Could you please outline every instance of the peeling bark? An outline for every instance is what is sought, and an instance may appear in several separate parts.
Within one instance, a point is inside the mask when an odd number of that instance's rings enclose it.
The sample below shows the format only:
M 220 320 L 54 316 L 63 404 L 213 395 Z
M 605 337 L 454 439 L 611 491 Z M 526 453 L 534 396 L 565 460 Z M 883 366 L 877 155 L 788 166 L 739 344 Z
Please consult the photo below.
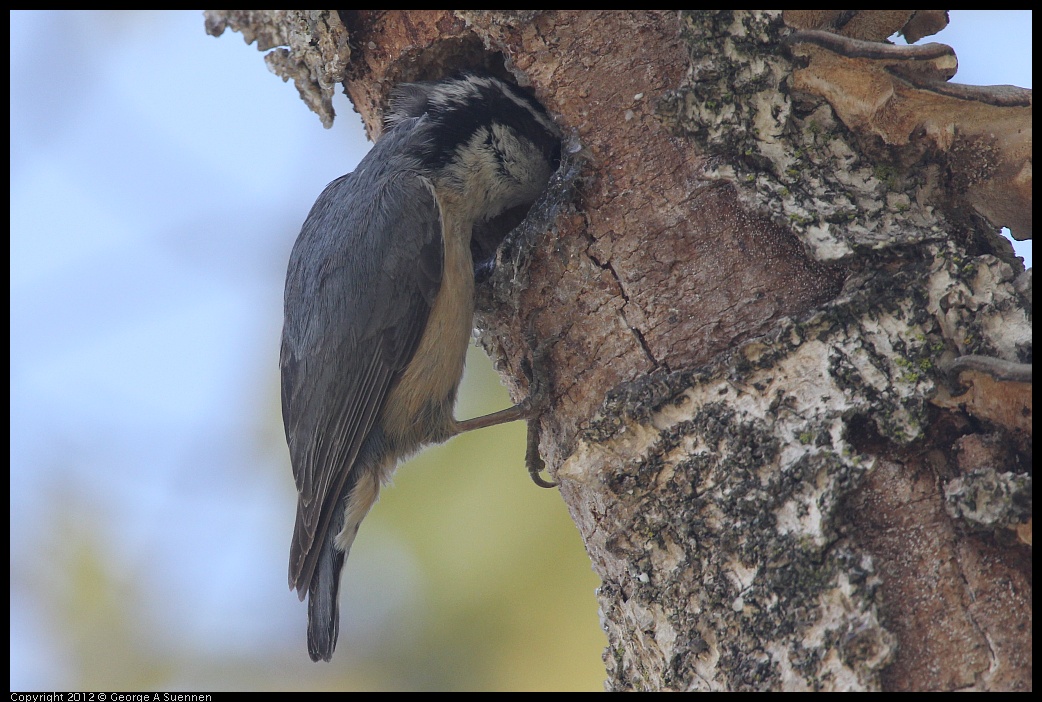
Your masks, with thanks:
M 690 690 L 1031 689 L 1031 393 L 1031 277 L 996 227 L 1031 233 L 1031 93 L 1017 88 L 955 86 L 955 54 L 941 44 L 901 48 L 883 42 L 896 31 L 916 40 L 945 26 L 944 11 L 537 12 L 447 11 L 231 11 L 206 16 L 212 34 L 229 25 L 263 48 L 286 46 L 270 60 L 326 122 L 332 86 L 341 82 L 373 134 L 378 132 L 382 101 L 393 84 L 476 67 L 529 86 L 569 135 L 573 174 L 561 178 L 481 297 L 482 340 L 521 398 L 532 334 L 552 341 L 553 408 L 541 419 L 542 449 L 600 575 L 609 689 Z

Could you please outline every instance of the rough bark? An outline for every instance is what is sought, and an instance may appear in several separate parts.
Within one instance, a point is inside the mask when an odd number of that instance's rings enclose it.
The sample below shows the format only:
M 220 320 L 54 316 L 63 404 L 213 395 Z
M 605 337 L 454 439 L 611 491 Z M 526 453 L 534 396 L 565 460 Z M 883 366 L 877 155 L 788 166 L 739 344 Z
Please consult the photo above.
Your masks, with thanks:
M 1031 394 L 1031 277 L 997 228 L 1027 239 L 1031 230 L 1031 92 L 1007 86 L 984 88 L 952 85 L 956 57 L 945 46 L 897 47 L 884 43 L 897 30 L 914 40 L 944 27 L 944 11 L 509 12 L 449 11 L 226 11 L 207 13 L 208 32 L 231 27 L 272 52 L 267 59 L 328 125 L 332 90 L 341 83 L 373 134 L 378 131 L 383 100 L 393 84 L 478 67 L 530 86 L 569 135 L 570 167 L 582 177 L 561 177 L 514 255 L 505 258 L 482 298 L 483 342 L 523 398 L 533 336 L 551 344 L 552 407 L 542 419 L 541 452 L 556 479 L 600 575 L 609 690 L 1030 689 L 1031 676 Z

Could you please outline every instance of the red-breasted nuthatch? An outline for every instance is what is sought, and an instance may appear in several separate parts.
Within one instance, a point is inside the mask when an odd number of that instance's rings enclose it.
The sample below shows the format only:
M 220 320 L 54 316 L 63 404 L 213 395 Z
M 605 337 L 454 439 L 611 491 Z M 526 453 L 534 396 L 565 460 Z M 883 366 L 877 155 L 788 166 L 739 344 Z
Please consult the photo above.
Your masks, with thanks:
M 394 91 L 383 135 L 353 173 L 333 181 L 317 199 L 303 226 L 288 263 L 281 356 L 283 418 L 299 500 L 290 554 L 289 583 L 302 600 L 308 594 L 308 648 L 312 660 L 330 660 L 339 634 L 338 593 L 341 569 L 361 523 L 399 462 L 425 445 L 442 442 L 463 431 L 526 417 L 520 407 L 458 423 L 453 412 L 473 324 L 474 294 L 473 232 L 486 232 L 506 212 L 530 206 L 545 187 L 560 157 L 560 134 L 543 107 L 519 89 L 493 77 L 466 75 L 456 79 L 401 85 Z

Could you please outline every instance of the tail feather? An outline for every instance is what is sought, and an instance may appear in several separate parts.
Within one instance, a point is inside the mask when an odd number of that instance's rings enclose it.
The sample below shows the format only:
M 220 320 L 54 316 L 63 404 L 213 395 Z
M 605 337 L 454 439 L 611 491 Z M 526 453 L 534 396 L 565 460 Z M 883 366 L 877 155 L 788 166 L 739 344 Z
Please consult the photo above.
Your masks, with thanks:
M 308 650 L 312 661 L 330 660 L 336 645 L 339 631 L 339 618 L 338 595 L 342 569 L 362 521 L 377 498 L 379 491 L 379 483 L 375 476 L 364 475 L 352 488 L 349 495 L 337 509 L 337 515 L 323 542 L 308 590 Z
M 339 629 L 339 618 L 338 595 L 341 572 L 345 558 L 345 553 L 334 547 L 330 537 L 323 546 L 323 552 L 320 557 L 308 591 L 308 627 L 307 638 L 309 655 L 313 661 L 330 660 L 336 645 Z

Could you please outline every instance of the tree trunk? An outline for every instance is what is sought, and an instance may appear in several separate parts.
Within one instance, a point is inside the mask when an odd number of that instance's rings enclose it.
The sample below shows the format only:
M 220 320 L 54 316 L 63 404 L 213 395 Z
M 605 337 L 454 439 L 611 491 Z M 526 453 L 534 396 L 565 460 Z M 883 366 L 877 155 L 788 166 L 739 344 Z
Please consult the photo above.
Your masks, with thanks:
M 501 265 L 481 299 L 483 342 L 523 398 L 535 338 L 548 345 L 553 404 L 541 420 L 541 449 L 603 582 L 598 595 L 610 644 L 604 655 L 610 690 L 1030 689 L 1031 676 L 1031 392 L 1031 278 L 997 227 L 1027 239 L 1031 229 L 1031 93 L 1010 87 L 977 88 L 950 84 L 956 57 L 942 44 L 898 48 L 884 39 L 901 30 L 911 41 L 944 28 L 944 11 L 508 12 L 456 11 L 224 11 L 206 16 L 211 34 L 230 26 L 269 50 L 268 61 L 328 124 L 332 91 L 341 82 L 374 135 L 391 85 L 479 67 L 531 87 L 568 135 L 568 167 L 581 170 L 580 180 L 563 176 L 531 217 L 546 226 Z

